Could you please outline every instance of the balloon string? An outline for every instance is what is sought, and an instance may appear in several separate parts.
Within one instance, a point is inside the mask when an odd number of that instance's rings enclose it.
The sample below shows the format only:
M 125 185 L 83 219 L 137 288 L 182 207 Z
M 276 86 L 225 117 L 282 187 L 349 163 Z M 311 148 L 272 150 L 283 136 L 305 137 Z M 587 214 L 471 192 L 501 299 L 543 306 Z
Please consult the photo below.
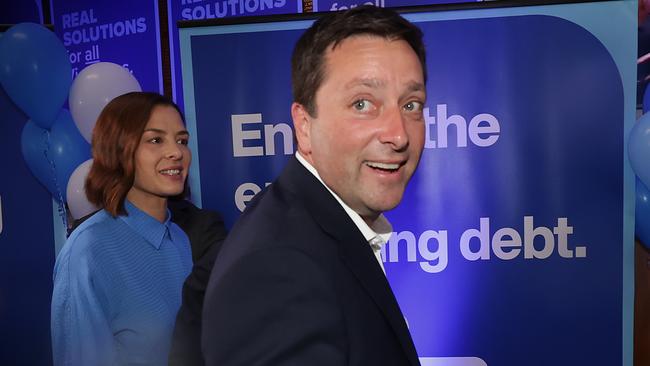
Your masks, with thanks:
M 55 186 L 56 197 L 58 205 L 58 213 L 67 231 L 68 228 L 67 214 L 64 201 L 56 174 L 56 165 L 53 159 L 50 158 L 48 154 L 50 150 L 50 132 L 47 130 L 45 130 L 46 140 L 45 139 L 46 145 L 44 151 L 45 158 L 46 158 L 50 165 L 51 169 L 52 178 L 54 182 Z

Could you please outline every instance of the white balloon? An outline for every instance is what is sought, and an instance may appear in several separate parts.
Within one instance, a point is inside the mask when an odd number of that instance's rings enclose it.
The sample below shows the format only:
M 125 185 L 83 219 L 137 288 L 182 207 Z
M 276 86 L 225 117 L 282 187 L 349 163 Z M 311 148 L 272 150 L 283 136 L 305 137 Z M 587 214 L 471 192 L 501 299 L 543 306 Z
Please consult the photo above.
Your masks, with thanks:
M 69 106 L 74 122 L 84 138 L 91 143 L 92 135 L 92 131 L 99 115 L 102 110 L 112 99 L 125 93 L 142 90 L 140 85 L 133 75 L 125 68 L 119 65 L 108 62 L 100 62 L 91 65 L 83 69 L 73 81 L 70 89 L 69 100 Z
M 78 166 L 71 175 L 68 181 L 66 193 L 68 206 L 70 213 L 74 219 L 79 219 L 99 209 L 98 207 L 89 202 L 86 196 L 84 186 L 86 178 L 93 162 L 93 159 L 89 159 Z

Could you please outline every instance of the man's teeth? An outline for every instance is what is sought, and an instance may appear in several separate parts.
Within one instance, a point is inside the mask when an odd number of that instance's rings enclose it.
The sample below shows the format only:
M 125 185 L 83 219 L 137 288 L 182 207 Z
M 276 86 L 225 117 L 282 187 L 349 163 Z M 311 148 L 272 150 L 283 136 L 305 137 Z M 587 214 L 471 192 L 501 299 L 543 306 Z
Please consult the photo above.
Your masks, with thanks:
M 166 175 L 171 175 L 169 176 L 181 174 L 179 169 L 169 169 L 167 170 L 161 170 L 160 173 Z
M 400 165 L 395 163 L 390 163 L 370 162 L 366 162 L 366 163 L 369 167 L 386 170 L 396 170 L 398 169 Z

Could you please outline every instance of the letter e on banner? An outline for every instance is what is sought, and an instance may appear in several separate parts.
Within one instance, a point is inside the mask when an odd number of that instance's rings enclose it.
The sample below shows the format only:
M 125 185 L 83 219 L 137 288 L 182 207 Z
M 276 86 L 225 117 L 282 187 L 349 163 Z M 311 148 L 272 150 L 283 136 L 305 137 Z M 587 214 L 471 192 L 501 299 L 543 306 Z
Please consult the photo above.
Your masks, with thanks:
M 243 130 L 243 124 L 262 123 L 262 115 L 258 113 L 256 114 L 236 114 L 231 116 L 232 137 L 233 149 L 233 157 L 263 156 L 263 146 L 244 146 L 244 140 L 257 140 L 261 139 L 261 130 Z
M 235 193 L 235 203 L 237 207 L 242 213 L 246 207 L 246 203 L 252 199 L 255 195 L 261 191 L 261 188 L 257 185 L 253 183 L 242 183 L 237 189 Z

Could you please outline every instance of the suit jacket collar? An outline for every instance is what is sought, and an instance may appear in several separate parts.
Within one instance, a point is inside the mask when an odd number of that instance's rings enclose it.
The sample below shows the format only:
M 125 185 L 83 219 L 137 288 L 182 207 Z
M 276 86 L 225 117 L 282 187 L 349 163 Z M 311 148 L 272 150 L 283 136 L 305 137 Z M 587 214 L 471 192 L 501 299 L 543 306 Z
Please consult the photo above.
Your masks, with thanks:
M 293 156 L 278 180 L 279 184 L 300 198 L 308 211 L 323 230 L 336 240 L 341 258 L 381 310 L 397 336 L 411 364 L 420 366 L 411 337 L 398 304 L 383 271 L 378 264 L 372 250 L 363 236 L 341 206 L 322 183 L 297 161 Z

